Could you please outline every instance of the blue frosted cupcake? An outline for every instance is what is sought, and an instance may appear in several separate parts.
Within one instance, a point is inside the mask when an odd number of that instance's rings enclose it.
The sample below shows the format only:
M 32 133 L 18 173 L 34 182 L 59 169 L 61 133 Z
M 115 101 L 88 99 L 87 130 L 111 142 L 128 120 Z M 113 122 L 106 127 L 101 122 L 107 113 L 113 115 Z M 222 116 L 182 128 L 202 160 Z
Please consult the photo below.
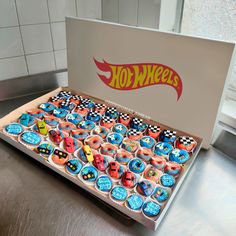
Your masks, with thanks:
M 112 200 L 116 202 L 121 203 L 125 201 L 128 195 L 126 188 L 122 186 L 115 186 L 110 193 L 110 197 Z
M 170 192 L 167 189 L 160 186 L 157 186 L 152 195 L 152 198 L 156 200 L 161 203 L 165 202 L 169 197 L 170 196 Z
M 152 201 L 147 201 L 149 202 L 146 202 L 143 204 L 142 211 L 145 216 L 150 217 L 155 217 L 160 213 L 161 209 L 161 208 L 156 202 Z
M 104 175 L 102 176 L 101 176 L 97 179 L 96 184 L 97 185 L 95 185 L 98 190 L 104 193 L 108 193 L 111 189 L 113 184 L 111 179 L 108 176 Z
M 35 118 L 29 114 L 25 113 L 23 114 L 22 114 L 19 120 L 19 123 L 24 126 L 27 127 L 29 127 L 33 125 L 35 121 Z
M 113 129 L 113 131 L 120 134 L 125 135 L 126 131 L 127 133 L 127 128 L 124 124 L 118 123 L 114 125 L 112 129 Z
M 65 168 L 68 173 L 74 175 L 79 174 L 80 171 L 82 167 L 82 163 L 76 159 L 75 158 L 70 160 L 65 164 Z
M 182 149 L 175 149 L 170 153 L 169 158 L 169 160 L 173 162 L 176 162 L 180 164 L 184 164 L 186 162 L 190 159 L 190 155 L 189 154 L 186 150 Z
M 155 139 L 149 136 L 145 136 L 143 137 L 139 140 L 141 148 L 142 147 L 146 147 L 144 148 L 152 149 L 155 144 Z
M 137 194 L 133 194 L 131 195 L 127 198 L 126 203 L 127 208 L 128 208 L 133 211 L 140 211 L 142 207 L 143 203 L 143 200 L 141 196 Z
M 35 150 L 35 151 L 45 157 L 47 157 L 52 154 L 54 149 L 52 145 L 48 143 L 43 143 L 39 145 Z
M 99 112 L 95 111 L 90 111 L 87 115 L 87 120 L 88 120 L 92 121 L 96 123 L 100 121 L 101 118 L 101 114 Z
M 76 113 L 71 113 L 67 115 L 66 118 L 67 121 L 73 123 L 74 125 L 78 125 L 83 119 L 83 118 L 80 114 Z
M 63 119 L 64 118 L 65 118 L 68 113 L 69 112 L 64 109 L 60 108 L 55 108 L 57 109 L 54 109 L 52 114 L 56 117 L 59 118 Z
M 50 103 L 43 103 L 39 105 L 39 108 L 48 113 L 54 112 L 52 111 L 57 108 L 54 104 Z
M 79 127 L 82 129 L 90 130 L 94 129 L 95 125 L 95 123 L 94 122 L 89 120 L 85 120 L 85 121 L 80 122 Z
M 167 143 L 171 142 L 172 143 L 176 140 L 177 136 L 176 137 L 177 132 L 172 130 L 163 130 L 163 131 L 160 136 L 160 140 L 163 142 L 169 142 Z
M 173 146 L 170 144 L 166 142 L 159 142 L 155 145 L 154 149 L 154 153 L 159 156 L 166 156 L 173 150 Z
M 38 134 L 34 132 L 30 131 L 27 131 L 23 133 L 19 136 L 19 140 L 22 144 L 32 146 L 38 146 L 42 140 L 41 136 Z
M 163 174 L 160 178 L 160 180 L 161 184 L 165 187 L 173 187 L 175 183 L 175 178 L 171 175 L 167 174 Z
M 133 159 L 129 162 L 128 166 L 130 170 L 131 171 L 137 174 L 139 174 L 143 172 L 146 166 L 144 162 L 140 159 L 139 158 L 135 158 Z
M 113 119 L 116 119 L 118 117 L 119 113 L 115 107 L 108 107 L 105 113 L 105 116 L 107 116 Z
M 107 142 L 111 143 L 111 144 L 119 146 L 122 142 L 123 140 L 123 136 L 121 134 L 117 133 L 110 133 L 109 135 L 108 133 L 106 140 L 107 138 Z
M 14 136 L 16 136 L 20 134 L 24 131 L 24 129 L 22 125 L 18 123 L 13 123 L 6 125 L 4 128 L 4 132 L 9 135 Z
M 96 168 L 90 165 L 88 166 L 83 167 L 80 173 L 81 175 L 82 180 L 86 183 L 91 185 L 92 183 L 93 185 L 96 180 L 98 176 L 98 172 Z

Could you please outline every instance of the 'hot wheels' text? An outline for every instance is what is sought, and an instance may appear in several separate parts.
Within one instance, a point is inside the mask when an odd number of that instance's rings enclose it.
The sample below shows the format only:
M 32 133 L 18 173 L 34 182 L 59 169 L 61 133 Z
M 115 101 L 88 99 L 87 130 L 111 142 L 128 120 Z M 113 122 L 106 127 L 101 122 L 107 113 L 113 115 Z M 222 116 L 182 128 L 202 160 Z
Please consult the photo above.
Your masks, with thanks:
M 114 89 L 123 90 L 132 90 L 141 88 L 153 85 L 158 85 L 163 84 L 168 85 L 172 87 L 176 90 L 178 96 L 177 100 L 179 99 L 182 93 L 182 82 L 180 76 L 171 68 L 165 65 L 161 64 L 148 63 L 126 64 L 110 64 L 105 61 L 100 62 L 94 59 L 96 65 L 98 69 L 103 72 L 107 74 L 98 73 L 99 78 L 108 86 Z M 107 73 L 109 71 L 109 76 Z

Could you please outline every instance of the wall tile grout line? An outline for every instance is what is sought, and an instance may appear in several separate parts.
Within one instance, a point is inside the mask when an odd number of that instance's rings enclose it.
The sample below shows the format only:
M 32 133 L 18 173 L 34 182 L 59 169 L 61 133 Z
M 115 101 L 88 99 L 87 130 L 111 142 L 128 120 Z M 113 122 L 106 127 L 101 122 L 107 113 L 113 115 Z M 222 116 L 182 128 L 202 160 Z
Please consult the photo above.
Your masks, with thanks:
M 27 74 L 29 75 L 29 69 L 28 64 L 26 58 L 26 54 L 24 45 L 22 33 L 20 25 L 19 15 L 17 6 L 16 1 L 17 0 L 14 0 L 14 3 L 16 8 L 16 12 L 18 24 L 21 40 L 23 50 L 24 54 L 25 63 L 26 63 Z
M 77 0 L 74 0 L 75 2 L 76 13 L 76 17 L 78 17 L 78 9 L 79 3 L 78 5 Z
M 137 20 L 136 27 L 140 26 L 139 25 L 139 12 L 140 0 L 138 0 L 137 3 Z
M 20 24 L 20 21 L 18 25 L 14 26 L 3 26 L 5 27 L 1 26 L 0 25 L 0 29 L 11 28 L 12 28 L 20 26 L 27 26 L 38 25 L 42 25 L 46 24 L 44 25 L 51 23 L 60 23 L 65 22 L 65 20 L 63 21 L 54 21 L 48 22 L 44 23 L 46 22 L 42 23 L 38 23 L 26 24 Z
M 49 5 L 48 0 L 45 2 L 47 2 L 47 6 L 49 21 L 49 26 L 51 38 L 53 51 L 52 50 L 53 54 L 54 61 L 55 71 L 57 68 L 56 62 L 55 49 L 53 39 L 52 28 L 51 15 L 50 17 Z
M 27 56 L 36 55 L 47 53 L 56 52 L 64 51 L 67 49 L 65 48 L 61 49 L 60 49 L 53 51 L 46 51 L 34 53 L 32 53 L 20 55 L 7 57 L 2 57 L 1 56 L 0 61 L 5 59 L 9 59 L 21 57 Z
M 118 23 L 120 23 L 120 18 L 119 5 L 120 5 L 119 0 L 118 1 Z

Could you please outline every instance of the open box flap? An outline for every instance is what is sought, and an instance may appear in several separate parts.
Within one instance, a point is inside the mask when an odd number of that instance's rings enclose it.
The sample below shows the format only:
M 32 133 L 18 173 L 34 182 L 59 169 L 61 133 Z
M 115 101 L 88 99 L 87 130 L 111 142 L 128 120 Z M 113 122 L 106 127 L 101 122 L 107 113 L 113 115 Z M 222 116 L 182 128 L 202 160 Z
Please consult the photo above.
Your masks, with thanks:
M 109 100 L 149 116 L 154 120 L 196 135 L 203 138 L 203 147 L 208 148 L 210 144 L 226 79 L 230 75 L 229 70 L 235 44 L 231 43 L 161 32 L 156 30 L 143 29 L 98 21 L 70 18 L 66 18 L 66 24 L 67 38 L 69 87 L 76 90 L 104 99 Z

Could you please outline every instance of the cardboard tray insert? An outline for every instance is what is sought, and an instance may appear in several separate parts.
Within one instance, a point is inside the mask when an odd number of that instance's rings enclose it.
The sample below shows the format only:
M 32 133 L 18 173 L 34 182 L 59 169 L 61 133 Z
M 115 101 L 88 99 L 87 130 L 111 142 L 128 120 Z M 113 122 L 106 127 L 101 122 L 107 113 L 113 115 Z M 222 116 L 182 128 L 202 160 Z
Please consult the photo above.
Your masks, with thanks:
M 198 137 L 191 134 L 186 133 L 180 130 L 176 129 L 178 136 L 191 136 L 197 141 L 197 145 L 192 155 L 190 160 L 183 166 L 183 170 L 178 178 L 174 187 L 171 195 L 168 201 L 164 205 L 164 207 L 156 220 L 149 218 L 145 217 L 140 213 L 135 213 L 131 211 L 122 205 L 117 204 L 110 199 L 108 195 L 103 194 L 97 191 L 94 186 L 86 185 L 76 177 L 70 175 L 64 170 L 59 169 L 54 166 L 41 156 L 32 150 L 19 143 L 16 139 L 6 135 L 3 131 L 4 126 L 12 122 L 15 122 L 20 116 L 20 115 L 28 110 L 38 107 L 42 103 L 47 102 L 50 97 L 57 95 L 60 91 L 64 90 L 83 96 L 83 98 L 90 98 L 94 101 L 98 103 L 103 103 L 109 106 L 110 104 L 105 101 L 86 94 L 75 91 L 69 88 L 59 88 L 42 96 L 20 107 L 8 114 L 0 120 L 0 138 L 1 138 L 15 147 L 33 158 L 71 181 L 80 187 L 84 189 L 118 210 L 128 216 L 149 228 L 155 230 L 160 223 L 168 209 L 179 189 L 191 167 L 194 162 L 197 155 L 201 147 L 202 139 Z M 139 114 L 135 113 L 135 116 L 143 119 L 146 123 L 154 125 L 159 125 L 163 129 L 174 129 L 170 127 L 160 123 L 153 120 L 147 119 Z M 118 111 L 127 113 L 132 114 L 129 109 L 118 106 L 117 109 Z

